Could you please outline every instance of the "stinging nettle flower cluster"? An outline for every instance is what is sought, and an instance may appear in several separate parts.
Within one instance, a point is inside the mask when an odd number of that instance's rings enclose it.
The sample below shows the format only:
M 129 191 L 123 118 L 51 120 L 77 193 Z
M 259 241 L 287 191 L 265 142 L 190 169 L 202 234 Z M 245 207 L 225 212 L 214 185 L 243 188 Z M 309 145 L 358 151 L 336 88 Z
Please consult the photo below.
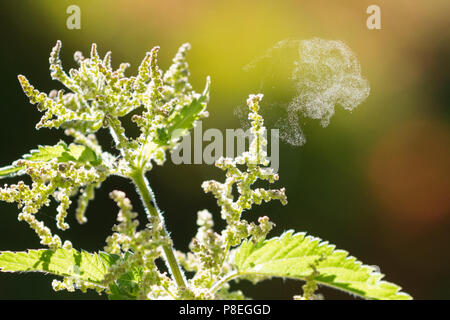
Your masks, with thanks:
M 175 250 L 146 174 L 155 165 L 163 165 L 167 153 L 177 146 L 183 136 L 208 114 L 206 107 L 209 100 L 210 79 L 200 94 L 191 87 L 186 55 L 191 46 L 185 44 L 180 47 L 167 71 L 163 72 L 157 65 L 158 46 L 147 53 L 139 67 L 137 76 L 126 77 L 125 72 L 129 65 L 123 62 L 117 70 L 112 68 L 110 51 L 102 59 L 94 43 L 87 59 L 80 51 L 73 55 L 79 68 L 64 72 L 59 56 L 62 44 L 58 40 L 49 58 L 52 79 L 62 82 L 66 90 L 53 91 L 48 94 L 38 91 L 22 74 L 18 77 L 25 94 L 43 115 L 36 128 L 62 129 L 73 140 L 70 144 L 62 141 L 52 146 L 40 146 L 8 166 L 0 168 L 0 177 L 8 179 L 27 174 L 31 179 L 30 185 L 21 181 L 0 188 L 0 200 L 18 204 L 19 220 L 27 222 L 47 248 L 18 252 L 0 251 L 0 272 L 40 271 L 60 277 L 52 283 L 54 290 L 94 289 L 112 299 L 245 299 L 244 293 L 230 289 L 229 282 L 244 279 L 256 282 L 273 277 L 292 278 L 304 281 L 303 294 L 294 298 L 317 299 L 318 285 L 327 285 L 368 299 L 410 299 L 397 285 L 382 280 L 383 275 L 328 243 L 305 234 L 288 231 L 278 237 L 266 239 L 275 224 L 266 216 L 255 219 L 251 214 L 252 207 L 275 199 L 286 206 L 287 199 L 284 188 L 253 187 L 256 182 L 275 183 L 280 177 L 269 167 L 264 121 L 259 112 L 262 94 L 250 95 L 247 101 L 252 135 L 248 151 L 235 158 L 219 158 L 215 165 L 225 172 L 225 182 L 205 181 L 201 188 L 215 197 L 226 226 L 220 233 L 214 230 L 213 212 L 198 210 L 198 229 L 189 246 L 190 251 L 186 253 Z M 53 200 L 58 203 L 56 217 L 58 230 L 67 230 L 69 226 L 65 219 L 77 197 L 74 213 L 79 224 L 87 222 L 86 211 L 98 188 L 110 175 L 118 175 L 129 179 L 134 183 L 143 203 L 147 220 L 146 225 L 140 225 L 131 202 L 121 190 L 112 191 L 109 195 L 119 208 L 117 220 L 103 250 L 92 253 L 75 249 L 70 241 L 62 239 L 36 218 L 36 214 Z M 108 130 L 114 143 L 116 153 L 105 152 L 95 137 L 98 130 Z M 132 120 L 141 132 L 137 138 L 128 137 L 123 125 L 124 117 L 133 112 Z M 161 258 L 167 269 L 160 269 L 156 263 Z M 314 55 L 321 49 L 315 48 Z

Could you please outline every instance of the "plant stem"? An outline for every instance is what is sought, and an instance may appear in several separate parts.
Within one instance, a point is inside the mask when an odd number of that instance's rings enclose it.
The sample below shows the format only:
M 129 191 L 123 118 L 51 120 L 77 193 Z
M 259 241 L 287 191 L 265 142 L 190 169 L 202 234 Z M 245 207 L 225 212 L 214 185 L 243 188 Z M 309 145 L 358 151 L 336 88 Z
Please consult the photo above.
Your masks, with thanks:
M 148 215 L 151 217 L 155 217 L 159 219 L 163 226 L 163 236 L 168 236 L 167 230 L 166 230 L 163 218 L 158 209 L 157 208 L 153 192 L 146 178 L 141 170 L 137 170 L 131 177 L 133 181 L 136 186 Z M 174 253 L 172 245 L 162 245 L 163 249 L 166 263 L 168 268 L 174 279 L 178 287 L 186 287 L 185 279 Z M 155 205 L 151 205 L 153 201 Z
M 237 272 L 232 272 L 222 278 L 212 286 L 210 290 L 213 294 L 217 291 L 226 283 L 235 278 L 239 276 L 239 273 Z
M 120 151 L 122 156 L 129 164 L 133 171 L 129 176 L 135 184 L 140 195 L 145 209 L 149 218 L 153 217 L 158 219 L 161 223 L 163 227 L 162 230 L 162 234 L 165 238 L 169 236 L 165 227 L 164 220 L 157 206 L 154 198 L 154 194 L 144 174 L 143 169 L 138 169 L 131 163 L 129 155 L 123 147 L 126 143 L 127 139 L 120 125 L 120 121 L 116 118 L 111 118 L 109 122 L 110 128 L 110 132 L 116 144 L 116 148 Z M 173 247 L 170 245 L 162 245 L 166 264 L 178 287 L 186 287 L 186 281 L 174 253 Z

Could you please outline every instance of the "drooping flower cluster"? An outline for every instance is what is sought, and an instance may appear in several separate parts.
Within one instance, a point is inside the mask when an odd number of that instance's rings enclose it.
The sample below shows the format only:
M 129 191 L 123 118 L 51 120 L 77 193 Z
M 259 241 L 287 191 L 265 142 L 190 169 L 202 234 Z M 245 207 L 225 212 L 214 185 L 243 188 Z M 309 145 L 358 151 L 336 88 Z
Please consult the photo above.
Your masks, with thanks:
M 20 221 L 26 221 L 41 239 L 41 243 L 52 248 L 57 248 L 62 246 L 61 238 L 57 235 L 53 235 L 50 229 L 36 218 L 36 214 L 45 206 L 49 205 L 52 197 L 59 203 L 57 210 L 57 227 L 63 231 L 70 227 L 65 221 L 68 209 L 72 202 L 70 197 L 81 191 L 76 215 L 80 224 L 86 221 L 84 215 L 88 202 L 93 196 L 94 188 L 100 185 L 106 178 L 109 173 L 109 169 L 97 161 L 84 161 L 83 156 L 91 155 L 92 158 L 97 156 L 91 149 L 87 149 L 83 146 L 72 144 L 68 146 L 61 141 L 58 145 L 52 147 L 44 146 L 37 150 L 32 151 L 31 155 L 25 155 L 23 159 L 15 162 L 10 170 L 18 170 L 30 176 L 32 182 L 30 186 L 21 181 L 16 184 L 6 185 L 0 189 L 0 200 L 8 202 L 16 202 L 21 211 L 18 217 Z M 60 155 L 46 162 L 42 160 L 56 155 Z M 70 246 L 70 242 L 66 241 L 64 247 Z
M 263 180 L 272 183 L 278 180 L 278 176 L 269 165 L 266 150 L 267 141 L 265 137 L 265 130 L 263 118 L 258 112 L 262 94 L 250 95 L 247 103 L 250 110 L 249 117 L 251 121 L 251 132 L 252 136 L 249 150 L 236 158 L 220 158 L 215 165 L 226 172 L 226 179 L 224 183 L 213 181 L 206 181 L 201 185 L 206 192 L 211 192 L 217 200 L 218 204 L 221 208 L 221 217 L 226 221 L 227 225 L 220 235 L 213 231 L 213 222 L 211 213 L 205 210 L 199 211 L 197 223 L 199 227 L 198 231 L 190 245 L 191 252 L 186 255 L 179 253 L 180 262 L 187 270 L 197 272 L 190 282 L 197 289 L 194 296 L 198 298 L 243 298 L 242 293 L 238 292 L 228 292 L 228 285 L 223 286 L 218 293 L 214 288 L 214 284 L 219 283 L 221 279 L 233 270 L 232 257 L 233 253 L 231 248 L 240 244 L 242 240 L 249 237 L 256 242 L 264 240 L 269 231 L 273 228 L 274 224 L 266 216 L 258 218 L 258 224 L 241 219 L 244 211 L 250 210 L 253 204 L 260 204 L 264 201 L 279 200 L 284 206 L 287 202 L 284 188 L 278 189 L 250 188 L 258 180 Z M 237 199 L 233 196 L 233 188 L 237 188 L 239 195 Z M 242 171 L 237 167 L 241 165 L 245 166 L 246 170 Z
M 243 212 L 250 209 L 253 204 L 259 204 L 263 201 L 267 202 L 275 199 L 280 200 L 283 205 L 287 204 L 287 200 L 284 188 L 267 190 L 263 188 L 252 189 L 251 186 L 258 180 L 263 180 L 273 183 L 279 178 L 272 168 L 266 167 L 269 163 L 265 149 L 266 149 L 267 141 L 264 134 L 265 129 L 262 117 L 258 114 L 259 106 L 259 102 L 262 98 L 261 94 L 257 95 L 250 95 L 247 103 L 250 109 L 249 118 L 251 121 L 251 132 L 253 136 L 250 146 L 250 150 L 237 157 L 236 159 L 226 158 L 220 158 L 215 165 L 226 172 L 226 179 L 224 183 L 220 183 L 216 181 L 205 181 L 202 186 L 206 192 L 213 193 L 221 209 L 221 216 L 227 222 L 228 226 L 223 235 L 226 241 L 231 245 L 237 245 L 242 239 L 252 235 L 264 234 L 263 230 L 270 230 L 269 223 L 266 218 L 262 219 L 259 228 L 240 219 Z M 232 193 L 235 184 L 240 197 L 235 200 Z M 239 170 L 238 165 L 247 165 L 247 170 L 243 172 Z M 261 237 L 257 236 L 254 241 L 258 241 Z
M 69 93 L 52 91 L 50 95 L 37 91 L 22 74 L 18 77 L 25 93 L 33 104 L 37 104 L 39 110 L 45 112 L 36 127 L 58 128 L 62 127 L 85 134 L 94 133 L 103 127 L 109 128 L 118 148 L 123 158 L 118 167 L 118 174 L 127 175 L 135 168 L 150 170 L 152 160 L 161 165 L 165 160 L 165 150 L 173 148 L 185 131 L 192 128 L 195 121 L 208 115 L 205 110 L 209 89 L 209 77 L 203 94 L 196 93 L 188 81 L 189 74 L 186 61 L 186 53 L 189 48 L 188 44 L 181 46 L 173 61 L 172 65 L 164 74 L 157 65 L 157 54 L 160 47 L 154 47 L 145 57 L 139 67 L 137 76 L 125 77 L 125 71 L 130 64 L 122 63 L 117 70 L 113 70 L 111 64 L 111 51 L 101 60 L 96 47 L 93 43 L 89 59 L 84 57 L 80 52 L 75 53 L 75 61 L 79 64 L 79 69 L 71 69 L 68 74 L 63 70 L 60 58 L 61 43 L 59 40 L 52 51 L 49 61 L 52 78 L 59 81 L 71 91 Z M 140 127 L 141 135 L 136 139 L 127 138 L 120 118 L 141 107 L 144 109 L 142 113 L 133 117 L 133 121 Z
M 154 261 L 162 256 L 161 246 L 166 245 L 172 245 L 170 238 L 163 234 L 163 226 L 161 222 L 158 218 L 152 217 L 149 223 L 144 230 L 136 231 L 139 223 L 136 219 L 137 213 L 133 212 L 130 200 L 126 198 L 124 193 L 120 191 L 114 191 L 109 195 L 117 204 L 120 209 L 117 219 L 119 223 L 113 227 L 114 233 L 106 239 L 107 245 L 105 251 L 112 254 L 117 254 L 125 258 L 119 261 L 113 265 L 104 279 L 104 283 L 109 286 L 131 271 L 137 273 L 137 294 L 140 299 L 152 299 L 171 298 L 171 291 L 175 290 L 169 277 L 164 273 L 159 272 Z

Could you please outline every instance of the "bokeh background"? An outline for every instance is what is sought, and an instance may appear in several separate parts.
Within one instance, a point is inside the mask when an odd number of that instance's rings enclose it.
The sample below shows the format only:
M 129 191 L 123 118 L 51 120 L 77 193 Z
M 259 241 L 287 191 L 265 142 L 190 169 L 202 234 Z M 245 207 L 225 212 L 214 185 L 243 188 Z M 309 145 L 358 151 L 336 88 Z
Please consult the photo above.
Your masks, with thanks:
M 371 93 L 368 99 L 351 113 L 338 107 L 329 127 L 322 128 L 317 120 L 302 122 L 308 141 L 302 148 L 280 143 L 280 185 L 286 186 L 289 203 L 287 207 L 274 203 L 260 207 L 248 214 L 249 221 L 268 214 L 277 225 L 271 235 L 278 235 L 288 229 L 304 231 L 327 240 L 346 250 L 368 264 L 379 266 L 387 279 L 398 284 L 417 299 L 450 299 L 450 132 L 449 128 L 450 76 L 450 2 L 446 0 L 422 1 L 418 0 L 274 1 L 209 1 L 205 0 L 127 1 L 106 0 L 84 1 L 21 0 L 1 2 L 0 117 L 0 159 L 2 164 L 8 164 L 39 144 L 53 144 L 64 137 L 62 132 L 53 130 L 33 130 L 41 115 L 26 99 L 17 81 L 16 74 L 23 74 L 41 90 L 48 92 L 60 85 L 49 78 L 48 55 L 57 38 L 63 41 L 62 60 L 67 69 L 74 67 L 73 52 L 79 50 L 88 53 L 92 42 L 97 42 L 101 55 L 112 50 L 114 67 L 121 62 L 131 62 L 130 74 L 134 73 L 145 52 L 160 44 L 160 66 L 166 68 L 179 45 L 189 41 L 192 47 L 189 57 L 193 86 L 201 90 L 206 75 L 211 75 L 213 83 L 209 108 L 210 118 L 203 122 L 203 128 L 238 128 L 242 124 L 233 111 L 245 102 L 246 96 L 259 88 L 265 73 L 246 73 L 242 68 L 283 39 L 307 39 L 315 37 L 344 40 L 359 57 L 363 75 L 371 82 Z M 214 199 L 200 188 L 201 182 L 208 179 L 223 179 L 222 173 L 212 165 L 172 165 L 169 160 L 165 166 L 155 168 L 149 176 L 177 248 L 185 251 L 194 232 L 197 209 L 208 208 L 215 215 L 218 227 L 222 226 Z M 70 239 L 78 249 L 100 250 L 115 221 L 117 210 L 107 194 L 114 189 L 124 190 L 137 203 L 136 210 L 142 211 L 131 185 L 118 177 L 106 181 L 87 212 L 88 224 L 80 226 L 70 217 L 71 229 L 60 233 L 63 239 Z M 39 274 L 2 274 L 0 278 L 0 299 L 56 299 L 103 298 L 94 293 L 55 293 L 51 288 L 52 277 Z M 13 205 L 0 202 L 0 250 L 21 250 L 40 247 L 38 239 L 25 223 L 17 221 L 18 209 Z M 274 280 L 263 282 L 255 287 L 246 282 L 238 284 L 250 297 L 262 299 L 289 299 L 300 292 L 302 282 Z M 368 30 L 366 8 L 373 3 L 381 7 L 382 30 Z M 66 29 L 67 6 L 76 3 L 81 9 L 81 30 Z M 292 94 L 277 82 L 279 89 L 263 92 L 272 102 L 289 100 Z M 55 205 L 40 212 L 38 217 L 54 228 Z M 320 291 L 329 299 L 348 299 L 347 295 L 325 288 Z M 100 138 L 110 148 L 106 133 L 100 132 Z

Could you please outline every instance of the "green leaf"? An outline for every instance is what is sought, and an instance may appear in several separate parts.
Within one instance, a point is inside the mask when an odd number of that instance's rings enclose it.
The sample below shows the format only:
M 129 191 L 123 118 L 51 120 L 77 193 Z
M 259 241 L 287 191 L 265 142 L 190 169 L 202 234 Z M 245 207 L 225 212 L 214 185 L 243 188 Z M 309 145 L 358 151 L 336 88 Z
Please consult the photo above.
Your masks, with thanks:
M 17 168 L 19 167 L 12 165 L 8 165 L 10 166 L 7 166 L 0 168 L 0 178 L 5 177 L 9 177 L 13 176 L 17 174 L 17 172 L 21 170 L 21 168 Z
M 97 165 L 101 162 L 94 151 L 86 146 L 83 145 L 71 144 L 69 146 L 69 151 L 68 155 L 73 158 L 77 161 L 80 162 L 85 163 L 89 163 L 93 165 Z
M 180 112 L 170 121 L 170 125 L 166 128 L 159 128 L 158 133 L 159 145 L 164 145 L 168 143 L 169 139 L 175 139 L 180 137 L 184 135 L 189 130 L 193 128 L 195 121 L 199 118 L 199 114 L 206 108 L 206 103 L 208 99 L 209 95 L 210 85 L 210 80 L 208 76 L 205 89 L 200 97 L 194 98 L 192 102 L 188 105 L 182 108 Z
M 113 300 L 137 300 L 139 293 L 139 284 L 142 278 L 143 272 L 142 266 L 137 266 L 126 272 L 119 277 L 114 283 L 110 283 L 109 287 L 110 289 L 110 294 L 108 294 L 108 299 Z M 125 260 L 129 259 L 133 253 L 129 252 L 126 252 L 123 258 Z
M 139 283 L 142 278 L 142 268 L 139 267 L 125 273 L 118 279 L 113 283 L 110 284 L 110 288 L 111 294 L 109 294 L 108 299 L 113 300 L 136 300 L 139 294 Z
M 61 163 L 71 161 L 83 163 L 88 163 L 92 165 L 99 165 L 101 161 L 93 150 L 84 145 L 70 144 L 69 146 L 61 140 L 56 146 L 38 146 L 38 150 L 31 150 L 29 154 L 25 154 L 22 159 L 37 162 L 47 162 L 55 159 Z M 11 165 L 1 168 L 0 169 L 0 178 L 11 177 L 11 176 L 23 174 L 24 167 L 20 166 L 16 166 L 16 162 Z
M 305 280 L 313 274 L 313 265 L 318 273 L 313 279 L 318 283 L 341 290 L 368 299 L 412 299 L 409 295 L 400 291 L 400 286 L 381 280 L 383 276 L 373 267 L 363 264 L 355 258 L 348 255 L 348 251 L 336 250 L 334 245 L 329 244 L 318 238 L 307 236 L 303 233 L 293 234 L 293 231 L 289 231 L 278 237 L 256 243 L 245 240 L 237 250 L 235 260 L 239 276 L 243 277 L 248 276 L 279 277 Z
M 109 255 L 103 252 L 99 254 L 82 251 L 80 252 L 74 249 L 66 249 L 60 248 L 55 250 L 40 249 L 38 250 L 29 250 L 25 252 L 16 252 L 6 251 L 0 252 L 0 271 L 5 272 L 40 272 L 49 273 L 60 276 L 69 277 L 94 283 L 100 284 L 109 268 L 119 257 L 114 255 Z
M 25 154 L 22 158 L 30 161 L 46 162 L 56 158 L 60 158 L 68 151 L 70 151 L 67 146 L 64 142 L 60 142 L 54 146 L 38 146 L 38 150 L 31 150 L 29 154 Z M 64 158 L 65 162 L 69 160 Z

